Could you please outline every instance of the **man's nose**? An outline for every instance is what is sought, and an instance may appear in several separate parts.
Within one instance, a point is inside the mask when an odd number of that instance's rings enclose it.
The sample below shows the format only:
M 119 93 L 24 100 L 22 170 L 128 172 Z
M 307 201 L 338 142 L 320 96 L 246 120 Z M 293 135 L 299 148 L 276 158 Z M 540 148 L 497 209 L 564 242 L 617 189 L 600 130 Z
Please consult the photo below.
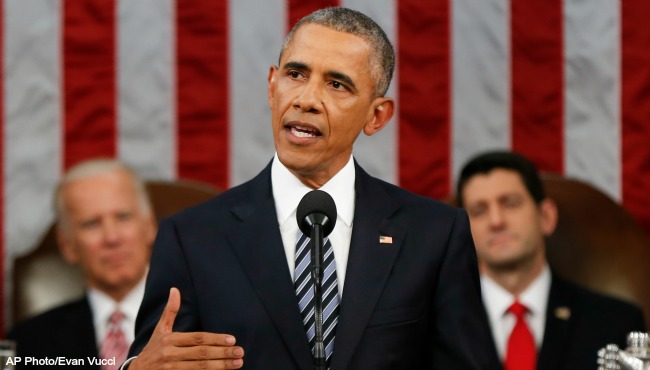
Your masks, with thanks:
M 294 107 L 306 112 L 318 113 L 322 111 L 321 88 L 320 84 L 314 80 L 307 80 L 301 87 L 299 92 L 296 97 L 294 101 Z
M 103 236 L 105 242 L 110 245 L 114 244 L 118 241 L 120 237 L 120 233 L 119 226 L 115 221 L 111 220 L 104 221 L 102 226 Z
M 490 225 L 493 229 L 498 229 L 502 228 L 505 224 L 504 216 L 502 210 L 498 207 L 491 207 L 488 212 L 489 221 Z

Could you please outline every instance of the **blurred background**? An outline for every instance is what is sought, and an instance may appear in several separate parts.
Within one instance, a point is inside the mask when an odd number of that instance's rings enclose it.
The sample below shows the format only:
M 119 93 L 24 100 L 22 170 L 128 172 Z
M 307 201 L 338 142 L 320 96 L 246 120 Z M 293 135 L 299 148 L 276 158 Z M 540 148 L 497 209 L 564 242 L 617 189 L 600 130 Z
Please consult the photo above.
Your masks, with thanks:
M 121 158 L 148 180 L 195 180 L 226 190 L 252 177 L 270 161 L 274 152 L 266 94 L 266 80 L 270 64 L 276 64 L 284 35 L 298 18 L 324 6 L 339 5 L 357 9 L 372 17 L 384 28 L 397 50 L 398 66 L 388 95 L 397 100 L 397 112 L 389 128 L 371 138 L 361 137 L 355 148 L 355 157 L 371 174 L 423 195 L 443 199 L 450 195 L 458 169 L 470 156 L 487 149 L 510 148 L 529 157 L 543 170 L 586 181 L 622 204 L 645 230 L 650 232 L 650 26 L 650 3 L 646 0 L 338 0 L 2 0 L 0 7 L 0 113 L 0 193 L 0 245 L 5 271 L 0 298 L 0 318 L 8 314 L 13 260 L 30 252 L 53 222 L 52 188 L 63 171 L 80 160 L 100 156 Z

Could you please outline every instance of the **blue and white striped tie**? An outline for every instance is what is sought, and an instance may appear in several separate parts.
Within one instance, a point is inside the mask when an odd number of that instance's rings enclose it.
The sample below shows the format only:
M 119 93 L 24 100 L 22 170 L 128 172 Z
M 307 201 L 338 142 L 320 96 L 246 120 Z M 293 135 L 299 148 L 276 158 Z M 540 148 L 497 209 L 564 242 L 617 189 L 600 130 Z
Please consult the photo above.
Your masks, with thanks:
M 296 248 L 296 261 L 294 277 L 294 282 L 300 310 L 312 353 L 314 349 L 315 340 L 315 317 L 314 313 L 315 303 L 314 297 L 315 289 L 311 276 L 311 249 L 309 245 L 310 238 L 300 232 Z M 323 335 L 327 365 L 329 369 L 331 355 L 333 351 L 335 334 L 337 324 L 340 299 L 339 295 L 335 260 L 332 246 L 328 238 L 325 238 L 324 249 L 324 269 L 322 285 L 323 299 Z

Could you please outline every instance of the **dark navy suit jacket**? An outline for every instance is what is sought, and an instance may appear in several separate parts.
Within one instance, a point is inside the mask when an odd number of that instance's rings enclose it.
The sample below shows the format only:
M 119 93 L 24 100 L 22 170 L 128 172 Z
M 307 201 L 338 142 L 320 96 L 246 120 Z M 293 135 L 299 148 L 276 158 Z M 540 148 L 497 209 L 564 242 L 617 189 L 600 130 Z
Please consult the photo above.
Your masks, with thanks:
M 592 370 L 597 368 L 597 351 L 607 344 L 616 344 L 621 348 L 626 348 L 626 335 L 632 331 L 645 331 L 643 315 L 640 309 L 633 305 L 616 299 L 591 292 L 566 281 L 553 274 L 548 304 L 544 338 L 538 359 L 538 370 Z M 570 315 L 567 319 L 559 313 L 566 308 L 570 309 Z
M 418 196 L 370 176 L 356 164 L 356 198 L 354 222 L 331 369 L 495 369 L 498 365 L 481 300 L 476 257 L 466 213 L 434 200 Z M 129 355 L 137 355 L 147 343 L 166 303 L 171 286 L 181 289 L 182 304 L 173 328 L 178 332 L 202 331 L 233 334 L 245 351 L 244 369 L 313 369 L 311 354 L 303 327 L 279 229 L 272 191 L 270 165 L 252 180 L 223 193 L 209 201 L 162 221 L 154 248 L 143 302 L 136 324 L 136 338 Z M 392 236 L 392 244 L 380 243 L 379 236 Z
M 598 368 L 597 361 L 597 351 L 609 344 L 616 344 L 621 348 L 626 348 L 626 335 L 632 331 L 644 331 L 644 324 L 643 315 L 640 309 L 626 302 L 589 291 L 564 280 L 553 273 L 549 297 L 544 336 L 541 349 L 538 355 L 537 370 L 593 370 Z
M 85 359 L 85 366 L 74 366 L 75 369 L 84 370 L 98 370 L 100 366 L 91 366 L 86 357 L 98 358 L 98 352 L 91 310 L 87 299 L 84 295 L 82 299 L 68 303 L 27 320 L 19 324 L 9 333 L 8 338 L 15 340 L 17 355 L 23 358 L 23 362 L 17 365 L 17 369 L 41 369 L 64 368 L 66 366 L 24 366 L 25 357 L 50 358 L 64 357 L 68 359 Z

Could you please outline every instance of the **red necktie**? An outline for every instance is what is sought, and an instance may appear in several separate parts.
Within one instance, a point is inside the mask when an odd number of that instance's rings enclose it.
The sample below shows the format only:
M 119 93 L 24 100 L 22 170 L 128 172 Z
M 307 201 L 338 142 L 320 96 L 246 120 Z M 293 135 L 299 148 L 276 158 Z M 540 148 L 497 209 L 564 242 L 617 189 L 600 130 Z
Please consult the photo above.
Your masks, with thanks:
M 524 314 L 529 310 L 517 300 L 508 308 L 508 312 L 516 316 L 516 322 L 507 344 L 506 356 L 504 366 L 506 370 L 535 370 L 536 366 L 536 348 L 533 336 L 524 318 Z
M 121 323 L 125 316 L 118 310 L 113 313 L 109 319 L 108 332 L 100 348 L 100 355 L 102 359 L 112 360 L 115 357 L 115 365 L 104 365 L 100 368 L 103 370 L 117 370 L 126 359 L 129 347 L 129 345 L 126 340 L 124 333 L 121 327 Z

